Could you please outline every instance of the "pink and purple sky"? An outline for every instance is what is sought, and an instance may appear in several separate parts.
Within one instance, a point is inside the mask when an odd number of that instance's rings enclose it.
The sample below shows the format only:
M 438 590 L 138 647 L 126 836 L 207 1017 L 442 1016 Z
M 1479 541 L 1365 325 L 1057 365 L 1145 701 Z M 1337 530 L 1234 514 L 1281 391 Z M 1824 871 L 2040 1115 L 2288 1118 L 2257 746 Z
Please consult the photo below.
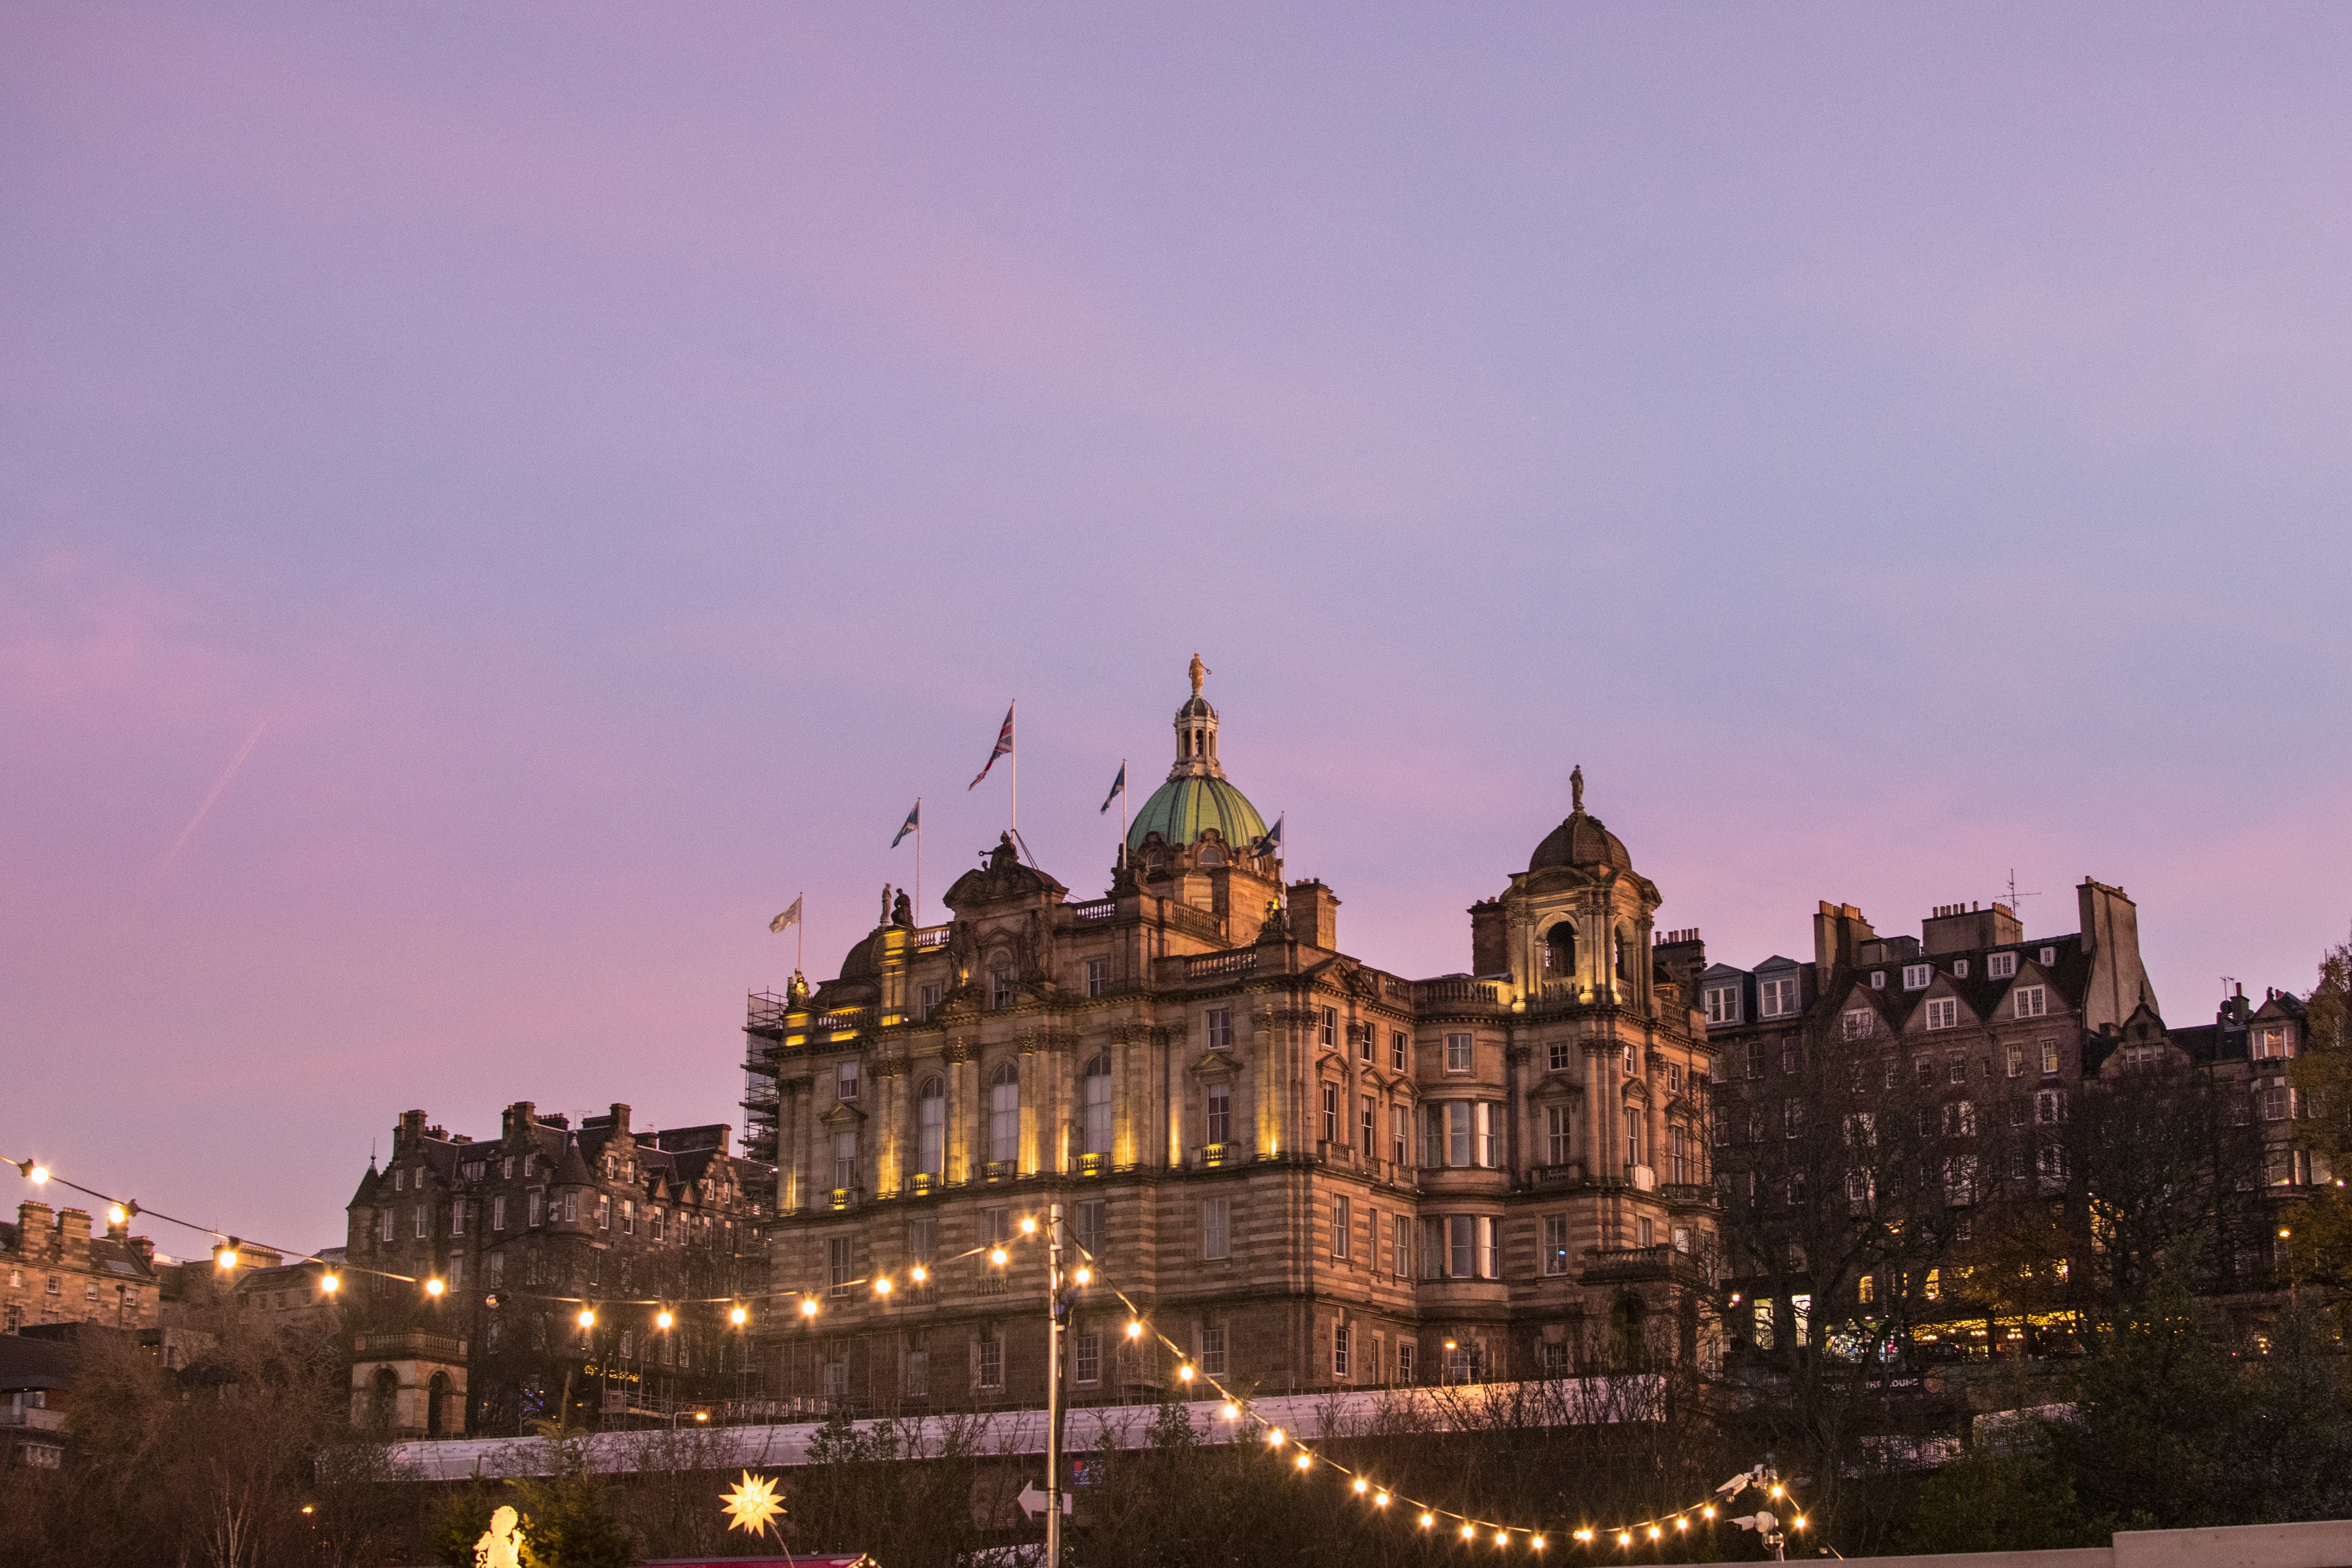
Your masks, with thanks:
M 2069 931 L 2083 875 L 2126 886 L 2168 1014 L 2208 1017 L 2224 976 L 2302 988 L 2352 918 L 2352 713 L 2343 624 L 2352 559 L 2352 13 L 2320 6 L 887 7 L 18 6 L 0 27 L 0 1152 L 268 1242 L 330 1245 L 370 1146 L 407 1106 L 481 1136 L 513 1099 L 574 1112 L 629 1100 L 642 1123 L 737 1121 L 742 994 L 786 980 L 793 949 L 766 921 L 805 889 L 811 972 L 826 974 L 913 858 L 885 846 L 916 795 L 926 797 L 926 907 L 1003 824 L 1003 788 L 963 789 L 1017 695 L 1024 834 L 1078 895 L 1105 886 L 1117 826 L 1095 811 L 1123 754 L 1141 799 L 1165 769 L 1188 656 L 1208 661 L 1229 771 L 1340 898 L 1348 949 L 1413 975 L 1467 964 L 1466 917 L 1564 813 L 1570 765 L 1683 925 L 1731 963 L 1805 952 L 1816 899 L 1855 901 L 1886 931 L 2019 881 L 2032 931 Z

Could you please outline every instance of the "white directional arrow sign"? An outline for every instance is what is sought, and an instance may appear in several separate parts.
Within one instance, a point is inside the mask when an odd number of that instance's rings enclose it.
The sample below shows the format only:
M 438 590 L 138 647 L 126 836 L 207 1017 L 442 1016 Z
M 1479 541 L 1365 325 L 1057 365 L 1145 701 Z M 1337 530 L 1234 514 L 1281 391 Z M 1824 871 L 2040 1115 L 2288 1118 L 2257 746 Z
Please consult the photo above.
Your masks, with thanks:
M 1047 1493 L 1041 1489 L 1033 1482 L 1026 1482 L 1014 1500 L 1032 1520 L 1035 1519 L 1045 1511 L 1049 1500 Z M 1061 1498 L 1062 1511 L 1066 1516 L 1073 1512 L 1073 1499 L 1066 1491 Z

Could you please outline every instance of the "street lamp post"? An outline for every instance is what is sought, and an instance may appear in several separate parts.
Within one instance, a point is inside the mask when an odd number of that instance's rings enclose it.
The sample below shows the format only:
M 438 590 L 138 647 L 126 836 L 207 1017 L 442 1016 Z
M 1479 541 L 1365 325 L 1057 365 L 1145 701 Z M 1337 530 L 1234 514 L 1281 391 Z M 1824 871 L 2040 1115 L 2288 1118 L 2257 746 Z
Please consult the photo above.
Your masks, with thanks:
M 1062 1525 L 1061 1447 L 1062 1443 L 1062 1370 L 1063 1344 L 1069 1306 L 1064 1293 L 1062 1262 L 1061 1206 L 1057 1199 L 1049 1205 L 1048 1232 L 1048 1283 L 1049 1321 L 1046 1456 L 1046 1531 L 1045 1568 L 1060 1568 Z

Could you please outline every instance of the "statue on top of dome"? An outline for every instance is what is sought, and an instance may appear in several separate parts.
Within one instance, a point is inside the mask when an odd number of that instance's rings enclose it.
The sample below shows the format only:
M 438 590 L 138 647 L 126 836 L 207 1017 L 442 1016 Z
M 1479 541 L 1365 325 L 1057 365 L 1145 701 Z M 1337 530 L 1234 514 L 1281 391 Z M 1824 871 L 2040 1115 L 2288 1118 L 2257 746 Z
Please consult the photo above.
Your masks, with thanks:
M 1572 795 L 1572 813 L 1580 813 L 1584 810 L 1583 800 L 1584 781 L 1580 763 L 1572 768 L 1570 778 Z
M 1193 697 L 1197 698 L 1201 696 L 1204 676 L 1213 672 L 1203 663 L 1196 651 L 1191 659 L 1188 670 Z

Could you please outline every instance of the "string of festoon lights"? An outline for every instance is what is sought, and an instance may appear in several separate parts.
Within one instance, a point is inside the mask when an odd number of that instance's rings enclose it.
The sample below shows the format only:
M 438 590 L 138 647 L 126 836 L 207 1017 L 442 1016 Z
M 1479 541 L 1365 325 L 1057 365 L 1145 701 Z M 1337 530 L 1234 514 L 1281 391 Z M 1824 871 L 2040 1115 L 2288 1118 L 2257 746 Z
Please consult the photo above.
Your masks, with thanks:
M 1219 1418 L 1234 1426 L 1236 1442 L 1254 1425 L 1256 1441 L 1269 1456 L 1286 1455 L 1289 1467 L 1303 1478 L 1322 1469 L 1335 1473 L 1374 1513 L 1403 1520 L 1419 1531 L 1455 1534 L 1465 1544 L 1546 1551 L 1557 1538 L 1598 1550 L 1612 1545 L 1626 1550 L 1687 1537 L 1692 1528 L 1715 1523 L 1732 1500 L 1752 1488 L 1769 1503 L 1784 1502 L 1790 1511 L 1784 1521 L 1764 1510 L 1734 1522 L 1766 1531 L 1780 1522 L 1800 1532 L 1809 1527 L 1805 1513 L 1784 1481 L 1761 1466 L 1736 1476 L 1705 1497 L 1680 1509 L 1608 1525 L 1588 1524 L 1564 1529 L 1509 1523 L 1408 1496 L 1276 1426 L 1254 1421 L 1248 1398 L 1196 1365 L 1184 1349 L 1157 1329 L 1136 1300 L 1104 1276 L 1101 1263 L 1065 1221 L 1066 1242 L 1080 1258 L 1067 1278 L 1078 1289 L 1101 1289 L 1129 1312 L 1123 1334 L 1131 1342 L 1150 1339 L 1176 1358 L 1178 1384 L 1188 1392 L 1202 1384 L 1221 1402 Z M 590 1297 L 503 1289 L 486 1293 L 485 1303 L 495 1307 L 509 1297 L 576 1308 L 574 1320 L 584 1331 L 597 1326 L 600 1309 L 649 1308 L 651 1327 L 666 1331 L 674 1326 L 677 1310 L 689 1305 L 725 1305 L 730 1325 L 746 1330 L 752 1321 L 751 1301 L 789 1300 L 800 1320 L 811 1322 L 824 1311 L 823 1298 L 861 1289 L 885 1301 L 904 1284 L 917 1289 L 929 1284 L 941 1268 L 978 1258 L 992 1271 L 1009 1268 L 1013 1246 L 1046 1239 L 1034 1215 L 1019 1218 L 1016 1234 L 929 1262 L 912 1262 L 898 1274 L 884 1272 L 806 1289 L 687 1299 Z M 316 1254 L 270 1247 L 225 1230 L 175 1216 L 63 1178 L 37 1159 L 8 1161 L 37 1188 L 54 1184 L 107 1204 L 110 1226 L 142 1215 L 218 1239 L 213 1260 L 225 1275 L 244 1265 L 240 1249 L 250 1247 L 295 1263 L 321 1265 L 319 1289 L 331 1297 L 347 1273 L 417 1286 L 426 1299 L 438 1302 L 450 1289 L 446 1279 L 327 1259 Z

